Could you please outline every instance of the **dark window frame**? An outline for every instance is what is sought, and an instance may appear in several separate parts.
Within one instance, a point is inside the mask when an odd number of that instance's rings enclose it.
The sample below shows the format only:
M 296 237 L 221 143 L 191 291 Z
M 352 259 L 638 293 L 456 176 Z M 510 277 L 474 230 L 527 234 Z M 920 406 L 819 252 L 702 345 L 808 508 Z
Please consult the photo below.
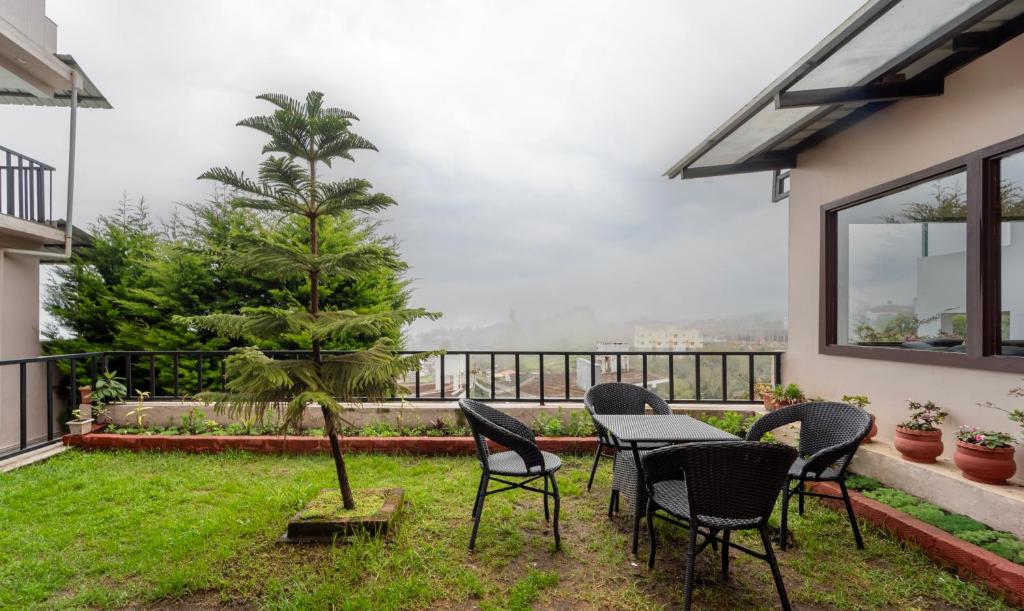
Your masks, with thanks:
M 1024 357 L 999 355 L 1001 330 L 1000 243 L 999 162 L 1001 158 L 1024 151 L 1024 134 L 828 203 L 821 207 L 820 235 L 819 354 L 1016 373 L 1024 373 Z M 840 211 L 933 179 L 959 171 L 966 171 L 967 230 L 966 261 L 966 295 L 967 337 L 983 339 L 968 342 L 966 353 L 933 352 L 920 350 L 837 344 L 838 308 L 838 264 L 837 215 Z

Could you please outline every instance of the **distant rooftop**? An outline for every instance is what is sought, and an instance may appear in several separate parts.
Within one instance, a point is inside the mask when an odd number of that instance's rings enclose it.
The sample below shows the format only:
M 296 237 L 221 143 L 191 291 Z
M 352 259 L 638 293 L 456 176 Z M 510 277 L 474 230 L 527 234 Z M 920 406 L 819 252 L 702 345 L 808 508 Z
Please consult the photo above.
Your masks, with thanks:
M 871 0 L 664 174 L 670 178 L 691 178 L 794 168 L 797 154 L 899 99 L 942 95 L 944 77 L 1024 32 L 1024 0 Z

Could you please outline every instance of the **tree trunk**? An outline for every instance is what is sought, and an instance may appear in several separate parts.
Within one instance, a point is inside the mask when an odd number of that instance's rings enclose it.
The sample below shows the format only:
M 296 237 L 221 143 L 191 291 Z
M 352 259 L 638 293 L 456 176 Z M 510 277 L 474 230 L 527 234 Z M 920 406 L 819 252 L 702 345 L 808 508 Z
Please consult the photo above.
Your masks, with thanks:
M 325 422 L 325 428 L 329 439 L 344 508 L 348 510 L 355 510 L 355 505 L 332 413 L 327 407 L 321 406 L 322 412 Z M 310 301 L 309 310 L 311 315 L 316 317 L 319 312 L 319 270 L 310 270 Z M 315 256 L 319 254 L 317 214 L 311 211 L 309 218 L 309 229 L 311 254 Z M 321 340 L 313 338 L 312 343 L 313 360 L 318 376 L 322 365 Z M 315 161 L 310 161 L 311 193 L 315 193 L 316 177 L 316 170 Z

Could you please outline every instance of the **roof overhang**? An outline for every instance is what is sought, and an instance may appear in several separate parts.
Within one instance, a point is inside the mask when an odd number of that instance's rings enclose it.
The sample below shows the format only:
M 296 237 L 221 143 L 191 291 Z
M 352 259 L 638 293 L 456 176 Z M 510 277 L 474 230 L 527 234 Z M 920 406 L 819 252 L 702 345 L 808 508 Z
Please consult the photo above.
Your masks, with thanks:
M 944 77 L 1024 32 L 1024 0 L 871 0 L 664 174 L 670 178 L 690 178 L 794 168 L 797 154 L 895 101 L 909 98 L 942 95 Z
M 39 92 L 24 88 L 14 87 L 0 87 L 0 104 L 29 105 L 40 106 L 69 107 L 71 103 L 71 80 L 69 79 L 65 87 L 54 90 L 51 95 L 40 95 Z M 95 108 L 112 109 L 110 103 L 86 74 L 73 56 L 66 54 L 57 54 L 53 56 L 65 67 L 69 75 L 78 75 L 78 107 L 83 108 Z

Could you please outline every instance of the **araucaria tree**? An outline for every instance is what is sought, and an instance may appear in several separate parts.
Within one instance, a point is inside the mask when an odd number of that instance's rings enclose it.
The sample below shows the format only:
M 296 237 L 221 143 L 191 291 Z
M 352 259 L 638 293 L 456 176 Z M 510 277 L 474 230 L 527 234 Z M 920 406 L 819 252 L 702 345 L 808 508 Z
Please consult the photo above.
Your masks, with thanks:
M 305 277 L 309 289 L 296 296 L 295 308 L 249 307 L 236 314 L 215 313 L 187 318 L 188 324 L 232 339 L 265 340 L 286 335 L 309 338 L 308 358 L 273 359 L 254 346 L 237 350 L 228 360 L 226 391 L 204 395 L 219 410 L 248 419 L 261 417 L 270 408 L 286 405 L 284 425 L 297 424 L 310 404 L 321 406 L 345 509 L 355 508 L 337 432 L 343 404 L 364 400 L 378 400 L 395 395 L 398 378 L 413 370 L 430 354 L 400 355 L 395 330 L 418 318 L 436 316 L 422 309 L 397 309 L 367 312 L 321 309 L 320 291 L 325 278 L 352 277 L 373 269 L 402 267 L 393 249 L 379 243 L 357 243 L 323 252 L 319 230 L 330 217 L 373 214 L 395 204 L 389 196 L 371 192 L 370 182 L 360 179 L 332 181 L 320 180 L 321 165 L 329 168 L 335 159 L 353 160 L 350 152 L 360 149 L 377 150 L 370 142 L 349 130 L 356 117 L 348 111 L 323 106 L 323 93 L 313 91 L 307 95 L 304 103 L 284 95 L 266 94 L 257 97 L 277 107 L 271 115 L 246 118 L 237 124 L 261 131 L 270 137 L 256 180 L 226 168 L 213 168 L 199 177 L 223 183 L 237 195 L 231 202 L 237 208 L 267 212 L 309 227 L 304 239 L 260 238 L 237 250 L 234 257 L 241 268 L 276 274 L 283 283 Z M 379 337 L 369 348 L 346 353 L 324 353 L 323 342 L 358 335 Z

